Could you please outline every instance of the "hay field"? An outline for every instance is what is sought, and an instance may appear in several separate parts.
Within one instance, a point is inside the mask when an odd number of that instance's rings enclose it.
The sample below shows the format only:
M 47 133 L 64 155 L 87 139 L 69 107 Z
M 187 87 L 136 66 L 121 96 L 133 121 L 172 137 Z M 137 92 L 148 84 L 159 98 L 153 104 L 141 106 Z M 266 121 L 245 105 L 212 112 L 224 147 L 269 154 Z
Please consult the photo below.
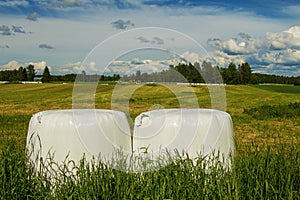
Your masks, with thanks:
M 82 162 L 75 177 L 63 176 L 57 180 L 55 185 L 41 174 L 35 174 L 32 167 L 28 165 L 24 150 L 28 125 L 31 115 L 40 111 L 56 109 L 72 109 L 72 98 L 73 84 L 0 84 L 0 197 L 4 199 L 300 199 L 300 105 L 299 101 L 300 87 L 289 85 L 226 85 L 227 110 L 232 116 L 235 134 L 236 153 L 234 166 L 230 172 L 221 170 L 217 167 L 210 170 L 208 174 L 203 169 L 203 160 L 199 158 L 196 166 L 184 155 L 175 159 L 172 164 L 157 171 L 149 173 L 128 173 L 108 168 L 102 163 L 94 164 L 91 169 Z M 134 118 L 140 113 L 151 109 L 180 107 L 179 102 L 175 94 L 167 87 L 153 84 L 138 87 L 129 98 L 129 117 Z M 115 98 L 113 91 L 116 84 L 99 84 L 94 96 L 96 108 L 111 109 L 111 97 L 122 106 L 124 101 L 121 96 L 126 94 L 126 90 Z M 189 88 L 192 92 L 183 92 L 181 97 L 189 101 L 192 94 L 196 94 L 200 107 L 210 108 L 210 95 L 206 86 L 194 86 Z M 135 85 L 128 85 L 128 90 Z M 181 89 L 179 85 L 176 90 L 180 91 Z
M 257 119 L 244 113 L 244 109 L 248 109 L 265 105 L 269 105 L 273 106 L 280 105 L 285 105 L 295 102 L 299 102 L 300 88 L 290 85 L 263 85 L 259 86 L 251 85 L 226 85 L 227 110 L 231 115 L 233 120 L 235 133 L 236 145 L 254 143 L 262 145 L 276 142 L 291 143 L 299 143 L 300 131 L 300 122 L 299 117 L 289 118 L 272 118 L 268 117 L 261 119 Z M 0 141 L 13 137 L 19 141 L 24 145 L 29 120 L 32 114 L 40 111 L 58 109 L 72 109 L 72 100 L 73 84 L 0 84 Z M 180 107 L 177 97 L 170 89 L 161 85 L 150 84 L 138 87 L 129 99 L 129 105 L 130 117 L 133 119 L 140 113 L 151 109 Z M 99 84 L 97 88 L 97 92 L 95 96 L 95 102 L 96 108 L 103 109 L 111 109 L 111 99 L 115 84 Z M 197 94 L 199 106 L 205 108 L 210 108 L 210 96 L 206 86 L 195 86 L 190 88 Z M 189 99 L 189 93 L 183 93 L 181 97 Z M 117 102 L 115 108 L 124 104 Z M 181 86 L 177 86 L 178 91 Z

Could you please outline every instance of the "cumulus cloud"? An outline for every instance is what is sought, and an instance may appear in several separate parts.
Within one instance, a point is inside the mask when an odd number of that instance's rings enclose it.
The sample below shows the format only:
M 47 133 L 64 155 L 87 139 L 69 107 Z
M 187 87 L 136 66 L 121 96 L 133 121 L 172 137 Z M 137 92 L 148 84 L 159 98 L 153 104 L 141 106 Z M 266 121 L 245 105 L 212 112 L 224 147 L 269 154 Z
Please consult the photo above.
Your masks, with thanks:
M 153 37 L 152 40 L 153 38 L 152 43 L 160 45 L 164 44 L 164 40 L 158 37 Z
M 136 39 L 138 40 L 142 43 L 149 43 L 153 44 L 162 45 L 166 42 L 163 41 L 165 40 L 161 38 L 156 36 L 150 39 L 147 38 L 143 36 L 141 36 Z
M 89 63 L 88 66 L 88 71 L 90 71 L 97 72 L 98 70 L 96 66 L 96 62 L 93 62 L 93 61 Z
M 186 51 L 188 52 L 184 52 L 181 56 L 187 63 L 193 63 L 191 64 L 197 63 L 195 62 L 201 63 L 201 61 L 200 57 L 197 53 Z
M 108 73 L 115 74 L 113 73 L 121 74 L 125 74 L 129 75 L 134 73 L 138 70 L 139 70 L 143 73 L 149 73 L 158 72 L 169 68 L 169 65 L 167 65 L 167 62 L 162 62 L 155 60 L 143 60 L 139 62 L 131 61 L 116 61 L 112 62 L 110 66 L 106 69 L 107 74 Z
M 43 72 L 46 66 L 48 67 L 51 72 L 51 66 L 48 66 L 46 62 L 47 61 L 41 61 L 39 62 L 31 62 L 25 63 L 25 66 L 32 65 L 33 65 L 36 71 L 39 72 Z
M 53 9 L 58 9 L 62 10 L 62 9 L 66 10 L 67 9 L 74 8 L 82 6 L 82 3 L 83 3 L 84 5 L 84 2 L 80 2 L 77 0 L 65 0 L 61 1 L 41 1 L 40 4 L 41 5 L 44 7 L 45 7 Z M 89 4 L 87 3 L 90 1 L 88 1 L 86 2 L 85 3 Z
M 286 50 L 276 51 L 270 51 L 262 52 L 253 55 L 246 59 L 250 62 L 254 64 L 261 65 L 278 64 L 291 66 L 294 65 L 300 65 L 300 50 L 292 49 L 284 49 Z
M 17 6 L 21 6 L 25 7 L 29 5 L 29 2 L 25 0 L 11 0 L 7 1 L 0 1 L 0 6 L 13 7 Z
M 300 58 L 300 26 L 295 26 L 280 32 L 271 33 L 271 32 L 266 34 L 265 39 L 265 46 L 261 49 L 264 49 L 251 57 L 251 58 L 255 57 L 254 58 L 261 63 L 269 63 L 273 62 L 273 63 L 289 65 L 299 64 Z
M 64 0 L 65 3 L 77 6 L 80 6 L 80 2 L 77 0 Z
M 218 38 L 216 38 L 208 39 L 207 44 L 211 46 L 220 51 L 222 51 L 230 55 L 250 54 L 257 52 L 257 49 L 261 47 L 263 42 L 259 39 L 254 39 L 249 35 L 245 33 L 239 33 L 239 38 L 231 38 L 227 40 L 222 40 Z
M 113 73 L 121 74 L 125 74 L 129 75 L 134 73 L 138 70 L 139 70 L 143 73 L 148 73 L 159 72 L 163 70 L 169 69 L 170 64 L 171 65 L 176 65 L 179 63 L 186 63 L 185 59 L 181 56 L 177 56 L 173 55 L 175 56 L 171 56 L 164 59 L 157 59 L 159 60 L 153 59 L 148 59 L 134 58 L 130 60 L 115 60 L 110 64 L 106 70 L 107 73 L 115 74 Z
M 12 60 L 13 61 L 9 61 L 8 63 L 1 66 L 0 65 L 0 70 L 12 70 L 17 69 L 22 66 L 25 67 L 27 67 L 29 65 L 34 65 L 34 67 L 37 73 L 38 72 L 43 72 L 43 71 L 46 65 L 47 66 L 48 66 L 48 67 L 51 72 L 51 67 L 50 65 L 49 67 L 45 61 L 35 62 L 19 63 L 18 61 Z
M 98 67 L 96 62 L 95 61 L 91 61 L 87 63 L 84 63 L 84 65 L 80 65 L 80 68 L 78 65 L 78 68 L 79 70 L 83 70 L 87 73 L 91 73 L 95 74 L 96 72 L 96 74 L 101 72 L 99 67 Z
M 212 47 L 216 50 L 210 54 L 219 66 L 226 67 L 231 61 L 238 64 L 244 62 L 249 62 L 254 70 L 254 72 L 271 73 L 282 68 L 281 72 L 285 71 L 285 75 L 288 69 L 291 70 L 290 74 L 294 74 L 297 70 L 295 69 L 300 67 L 300 26 L 294 26 L 286 30 L 278 32 L 270 32 L 266 33 L 265 37 L 261 38 L 252 38 L 249 34 L 245 33 L 239 33 L 239 38 L 232 38 L 225 40 L 218 38 L 211 38 L 206 42 Z
M 62 74 L 68 74 L 73 73 L 77 74 L 77 73 L 81 72 L 82 68 L 81 70 L 81 62 L 79 61 L 75 62 L 73 62 L 65 64 L 61 67 L 58 69 L 57 70 L 55 73 Z
M 268 44 L 270 49 L 275 50 L 285 49 L 287 48 L 296 49 L 300 50 L 300 26 L 294 26 L 285 31 L 279 32 L 274 33 L 270 32 L 266 34 L 266 38 L 267 44 Z
M 12 34 L 9 26 L 5 25 L 1 25 L 3 26 L 0 26 L 0 34 L 3 35 L 7 35 L 7 36 Z
M 246 33 L 241 32 L 238 34 L 242 39 L 249 40 L 251 39 L 251 36 L 250 35 Z
M 40 44 L 38 47 L 42 49 L 56 49 L 52 46 L 47 44 Z
M 6 31 L 6 32 L 10 31 L 10 29 L 7 25 L 4 25 L 0 26 L 0 31 Z
M 23 28 L 22 26 L 17 26 L 13 25 L 10 27 L 6 25 L 1 25 L 0 28 L 0 35 L 8 36 L 13 35 L 15 34 L 13 33 L 19 33 L 24 34 L 29 33 L 31 32 L 26 32 Z
M 14 60 L 11 61 L 8 62 L 8 63 L 1 66 L 0 65 L 0 70 L 12 70 L 17 69 L 21 66 L 23 65 L 18 62 Z
M 133 58 L 135 59 L 131 60 L 130 64 L 137 65 L 141 65 L 146 63 L 148 61 L 142 60 L 141 60 L 138 58 Z
M 142 36 L 141 36 L 137 38 L 141 43 L 148 43 L 151 41 L 146 38 Z
M 130 28 L 130 27 L 134 27 L 134 23 L 133 23 L 129 20 L 125 21 L 121 19 L 118 20 L 113 22 L 111 22 L 112 26 L 113 27 L 120 30 L 124 30 Z
M 25 34 L 26 33 L 23 28 L 22 26 L 14 26 L 13 24 L 12 28 L 12 32 L 18 33 L 22 33 Z
M 28 15 L 26 18 L 27 19 L 31 21 L 36 21 L 39 19 L 37 18 L 41 16 L 36 12 L 33 13 Z
M 266 73 L 266 72 L 270 74 L 279 74 L 293 76 L 299 76 L 300 72 L 300 66 L 287 66 L 274 63 L 276 64 L 261 65 L 256 67 L 255 72 L 260 73 Z

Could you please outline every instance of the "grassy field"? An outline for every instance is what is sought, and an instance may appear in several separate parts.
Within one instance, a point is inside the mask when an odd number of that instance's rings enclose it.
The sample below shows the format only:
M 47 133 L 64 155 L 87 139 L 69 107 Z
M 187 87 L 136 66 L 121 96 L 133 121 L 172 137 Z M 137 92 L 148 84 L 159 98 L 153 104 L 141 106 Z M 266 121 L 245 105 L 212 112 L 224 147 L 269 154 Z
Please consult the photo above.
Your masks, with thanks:
M 175 159 L 173 164 L 156 172 L 143 174 L 129 174 L 110 169 L 100 163 L 96 169 L 90 171 L 83 166 L 78 172 L 78 178 L 67 178 L 57 181 L 57 189 L 53 192 L 50 182 L 42 176 L 34 175 L 31 168 L 25 164 L 26 160 L 24 153 L 28 123 L 32 114 L 40 111 L 56 109 L 71 109 L 73 84 L 0 84 L 0 196 L 5 199 L 16 198 L 59 198 L 76 199 L 80 198 L 89 199 L 209 199 L 300 199 L 300 154 L 300 115 L 280 117 L 264 116 L 258 118 L 244 111 L 252 109 L 260 110 L 261 106 L 268 105 L 272 109 L 278 106 L 288 110 L 288 104 L 300 101 L 300 87 L 289 85 L 226 85 L 227 107 L 227 112 L 231 114 L 234 125 L 236 148 L 235 166 L 230 173 L 216 168 L 210 175 L 200 168 L 201 164 L 194 166 L 186 159 Z M 130 117 L 134 118 L 140 113 L 150 109 L 179 107 L 179 103 L 175 95 L 167 87 L 152 84 L 140 87 L 132 94 L 129 100 Z M 111 98 L 115 84 L 99 84 L 95 96 L 96 108 L 111 109 Z M 204 108 L 210 108 L 210 96 L 206 86 L 196 86 L 191 88 L 197 96 L 199 105 Z M 188 99 L 191 94 L 183 92 L 183 97 Z M 177 90 L 182 89 L 178 86 Z

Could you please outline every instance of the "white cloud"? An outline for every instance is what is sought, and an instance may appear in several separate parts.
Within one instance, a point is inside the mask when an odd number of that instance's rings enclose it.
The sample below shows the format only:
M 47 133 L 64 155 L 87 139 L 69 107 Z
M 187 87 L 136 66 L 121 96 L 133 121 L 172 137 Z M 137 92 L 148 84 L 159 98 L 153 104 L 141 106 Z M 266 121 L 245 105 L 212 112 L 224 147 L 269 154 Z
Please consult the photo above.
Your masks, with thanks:
M 183 62 L 183 61 L 182 57 L 176 57 L 172 57 L 164 59 L 159 60 L 145 59 L 134 58 L 134 59 L 128 61 L 124 60 L 117 60 L 113 61 L 107 69 L 106 72 L 120 74 L 127 74 L 129 75 L 135 73 L 139 69 L 142 73 L 146 72 L 147 73 L 160 72 L 160 71 L 168 69 L 170 65 L 176 65 L 179 63 Z M 184 55 L 191 55 L 196 56 L 194 53 L 187 53 Z
M 84 64 L 79 66 L 78 64 L 76 67 L 77 68 L 72 67 L 74 68 L 72 69 L 76 69 L 80 71 L 84 70 L 87 73 L 97 73 L 95 74 L 99 73 L 97 74 L 101 73 L 100 69 L 97 68 L 97 63 L 94 61 L 89 61 L 91 62 L 84 63 Z
M 289 48 L 296 49 L 300 49 L 300 26 L 293 26 L 287 30 L 279 32 L 274 33 L 270 32 L 266 34 L 266 40 L 269 45 L 269 48 L 272 49 L 276 49 L 274 50 L 281 49 Z
M 255 71 L 255 72 L 260 73 L 278 74 L 284 75 L 295 76 L 299 76 L 300 72 L 300 66 L 290 66 L 278 64 L 269 64 L 267 65 L 259 65 Z
M 9 26 L 5 25 L 1 25 L 0 28 L 0 35 L 11 36 L 11 35 L 15 35 L 15 33 L 18 33 L 27 34 L 32 32 L 27 32 L 22 28 L 24 27 L 20 26 L 12 25 L 11 28 Z
M 32 12 L 34 13 L 28 15 L 26 18 L 27 19 L 31 21 L 36 21 L 39 19 L 37 18 L 41 16 L 36 12 Z
M 0 35 L 4 35 L 7 36 L 12 35 L 12 33 L 10 29 L 11 28 L 6 25 L 1 25 L 0 28 Z
M 287 15 L 294 16 L 300 16 L 300 6 L 298 5 L 294 5 L 292 6 L 288 6 L 283 8 L 283 12 L 287 14 Z
M 258 51 L 258 49 L 262 47 L 263 43 L 260 39 L 255 39 L 251 38 L 248 34 L 242 33 L 244 34 L 239 34 L 240 38 L 231 38 L 227 40 L 216 39 L 216 38 L 208 40 L 208 44 L 213 47 L 220 51 L 222 51 L 230 55 L 246 54 L 250 54 L 254 53 Z
M 25 0 L 11 0 L 7 1 L 0 1 L 0 6 L 14 7 L 17 6 L 25 6 L 23 7 L 29 6 L 29 3 Z
M 257 55 L 256 58 L 258 62 L 262 64 L 265 63 L 272 63 L 276 64 L 289 65 L 289 66 L 294 65 L 299 65 L 300 63 L 300 50 L 290 49 L 286 49 L 281 51 L 275 52 L 266 52 L 260 55 Z
M 282 52 L 282 53 L 278 59 L 278 63 L 288 64 L 290 65 L 294 64 L 295 65 L 299 65 L 300 63 L 300 50 L 290 49 L 286 49 L 286 50 Z
M 86 70 L 90 71 L 97 72 L 98 70 L 96 66 L 96 62 L 90 62 L 88 66 L 88 69 Z
M 70 74 L 74 73 L 76 74 L 80 72 L 81 72 L 82 68 L 81 70 L 81 62 L 79 61 L 75 62 L 69 63 L 62 65 L 63 66 L 57 69 L 58 68 L 56 68 L 54 73 L 57 74 Z
M 65 64 L 65 67 L 80 67 L 81 63 L 80 61 L 76 61 L 78 62 L 69 63 Z
M 209 54 L 210 56 L 218 66 L 223 67 L 228 66 L 231 62 L 239 64 L 245 62 L 245 55 L 230 55 L 222 51 L 216 50 L 218 51 L 210 52 Z
M 16 26 L 12 25 L 12 32 L 18 33 L 22 33 L 25 34 L 26 33 L 23 28 L 22 26 Z
M 8 62 L 8 63 L 1 66 L 0 65 L 0 70 L 12 70 L 17 69 L 21 66 L 23 65 L 18 62 L 14 60 L 11 61 Z
M 51 66 L 48 66 L 46 63 L 45 61 L 35 62 L 31 62 L 21 63 L 17 61 L 13 60 L 11 61 L 8 62 L 8 63 L 1 66 L 0 65 L 0 70 L 12 70 L 17 69 L 21 66 L 26 68 L 27 66 L 31 64 L 31 65 L 35 65 L 34 66 L 35 71 L 39 73 L 44 71 L 43 70 L 47 65 L 48 67 L 51 72 Z
M 78 4 L 80 3 L 76 0 L 63 0 L 67 3 L 72 4 Z
M 188 62 L 193 63 L 197 62 L 200 63 L 201 63 L 201 59 L 199 55 L 197 53 L 186 51 L 188 52 L 185 52 L 180 56 Z
M 154 37 L 151 39 L 153 39 L 152 43 L 160 45 L 163 45 L 164 44 L 164 40 L 162 38 L 158 37 Z
M 118 20 L 110 23 L 113 25 L 111 26 L 117 29 L 123 30 L 127 29 L 131 27 L 134 27 L 134 23 L 133 23 L 129 20 L 125 21 L 121 19 Z
M 242 34 L 242 39 L 236 38 L 231 38 L 226 40 L 216 39 L 212 39 L 208 40 L 208 44 L 215 48 L 217 50 L 213 52 L 212 51 L 211 55 L 218 65 L 222 67 L 227 67 L 230 62 L 235 62 L 233 63 L 239 64 L 243 62 L 249 62 L 255 72 L 270 73 L 274 73 L 277 68 L 278 73 L 282 73 L 287 74 L 288 70 L 290 70 L 290 74 L 294 74 L 300 63 L 300 26 L 294 26 L 286 30 L 277 32 L 270 32 L 266 33 L 265 37 L 261 38 L 253 38 L 248 35 Z
M 144 43 L 149 43 L 153 44 L 162 45 L 166 42 L 165 41 L 163 38 L 156 36 L 151 38 L 147 38 L 143 36 L 139 36 L 138 38 L 137 36 L 137 40 L 139 40 L 139 42 Z
M 220 38 L 229 38 L 243 30 L 244 34 L 240 34 L 241 39 L 229 42 L 222 39 L 222 43 L 221 50 L 226 48 L 237 55 L 227 55 L 225 52 L 216 59 L 226 63 L 229 59 L 236 60 L 246 60 L 241 54 L 252 55 L 257 53 L 257 36 L 263 36 L 267 32 L 280 30 L 290 25 L 293 22 L 279 21 L 258 17 L 248 13 L 234 12 L 229 12 L 221 8 L 211 7 L 191 7 L 173 8 L 169 6 L 162 7 L 158 6 L 155 8 L 141 5 L 140 9 L 118 9 L 109 5 L 112 1 L 105 0 L 99 1 L 92 1 L 88 0 L 82 1 L 68 0 L 62 1 L 64 8 L 57 8 L 58 16 L 47 16 L 47 13 L 38 12 L 42 14 L 43 18 L 39 19 L 39 23 L 31 23 L 22 16 L 4 16 L 3 21 L 0 25 L 4 24 L 8 25 L 10 29 L 12 24 L 24 27 L 24 30 L 34 32 L 34 34 L 17 34 L 13 37 L 8 37 L 0 36 L 5 40 L 1 42 L 9 45 L 10 49 L 5 49 L 5 54 L 1 52 L 0 59 L 4 62 L 15 59 L 25 62 L 25 59 L 34 60 L 38 57 L 46 61 L 52 66 L 52 70 L 59 72 L 65 71 L 72 72 L 80 68 L 63 66 L 67 62 L 73 62 L 79 60 L 84 60 L 84 57 L 98 44 L 114 34 L 119 33 L 119 30 L 114 29 L 110 23 L 119 19 L 123 19 L 125 23 L 129 19 L 134 21 L 136 27 L 161 27 L 174 29 L 188 35 L 206 47 L 206 40 L 211 37 Z M 46 40 L 52 47 L 56 47 L 56 51 L 41 51 L 37 46 Z M 277 43 L 273 41 L 273 47 L 286 49 L 285 42 Z M 48 7 L 55 5 L 49 1 L 40 1 L 39 6 L 48 3 Z M 79 12 L 70 12 L 66 14 L 66 5 Z M 139 6 L 138 1 L 125 1 L 125 3 Z M 182 46 L 185 44 L 179 44 L 178 40 L 172 40 L 172 45 Z M 160 42 L 152 37 L 145 36 L 146 40 Z M 165 36 L 164 39 L 164 45 L 171 43 Z M 113 54 L 115 51 L 108 51 L 103 54 Z M 84 16 L 82 13 L 85 8 L 87 8 Z M 246 35 L 252 35 L 252 40 Z M 124 46 L 130 41 L 124 41 Z M 159 34 L 155 36 L 162 38 Z M 20 1 L 11 1 L 16 3 Z M 80 8 L 74 4 L 80 5 Z
M 49 67 L 45 61 L 42 61 L 38 62 L 29 62 L 25 63 L 26 66 L 31 65 L 29 64 L 34 65 L 34 68 L 36 72 L 43 72 L 46 66 L 48 66 L 49 69 L 51 73 L 51 67 L 50 65 Z

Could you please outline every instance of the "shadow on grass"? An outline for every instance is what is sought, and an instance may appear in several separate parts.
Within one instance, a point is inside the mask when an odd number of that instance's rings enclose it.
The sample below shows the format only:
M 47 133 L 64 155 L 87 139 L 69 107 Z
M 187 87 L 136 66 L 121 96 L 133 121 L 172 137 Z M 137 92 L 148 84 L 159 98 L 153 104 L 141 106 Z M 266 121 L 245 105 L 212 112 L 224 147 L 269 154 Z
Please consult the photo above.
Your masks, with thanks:
M 269 91 L 283 93 L 287 93 L 300 94 L 300 88 L 299 86 L 289 85 L 250 85 L 253 87 Z

